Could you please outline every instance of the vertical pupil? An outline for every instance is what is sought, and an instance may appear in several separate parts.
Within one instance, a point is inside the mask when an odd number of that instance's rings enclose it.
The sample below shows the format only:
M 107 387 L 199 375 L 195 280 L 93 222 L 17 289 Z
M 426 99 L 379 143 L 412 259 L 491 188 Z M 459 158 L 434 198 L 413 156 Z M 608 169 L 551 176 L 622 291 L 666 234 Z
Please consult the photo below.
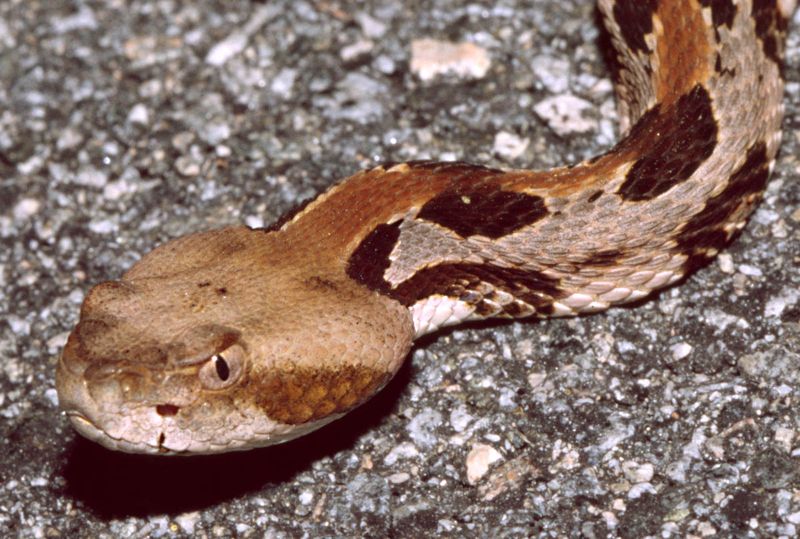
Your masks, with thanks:
M 214 355 L 215 368 L 218 376 L 222 381 L 226 381 L 230 374 L 229 366 L 225 360 L 221 355 Z

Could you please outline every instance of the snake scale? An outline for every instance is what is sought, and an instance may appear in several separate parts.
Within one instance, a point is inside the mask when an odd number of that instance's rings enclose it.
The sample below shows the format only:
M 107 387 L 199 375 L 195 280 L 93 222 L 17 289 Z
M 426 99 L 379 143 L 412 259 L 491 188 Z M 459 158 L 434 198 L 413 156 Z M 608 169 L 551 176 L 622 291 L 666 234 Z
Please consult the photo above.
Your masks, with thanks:
M 166 454 L 213 453 L 269 445 L 293 439 L 337 419 L 378 392 L 399 368 L 417 337 L 459 322 L 492 318 L 550 317 L 595 312 L 642 298 L 677 281 L 712 258 L 742 229 L 764 190 L 780 144 L 783 88 L 782 59 L 786 30 L 797 0 L 599 0 L 598 5 L 616 55 L 611 67 L 621 113 L 623 137 L 611 150 L 583 163 L 544 172 L 496 169 L 459 162 L 412 162 L 382 165 L 353 175 L 264 230 L 237 226 L 193 234 L 167 242 L 142 258 L 119 280 L 102 283 L 90 290 L 56 368 L 59 402 L 77 431 L 107 447 L 124 451 Z

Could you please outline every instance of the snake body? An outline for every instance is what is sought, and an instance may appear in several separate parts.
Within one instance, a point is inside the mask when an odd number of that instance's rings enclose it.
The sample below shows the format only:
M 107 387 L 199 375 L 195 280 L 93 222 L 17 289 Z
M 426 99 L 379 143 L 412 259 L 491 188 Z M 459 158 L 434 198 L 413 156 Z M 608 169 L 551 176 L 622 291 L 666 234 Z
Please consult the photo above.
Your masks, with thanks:
M 58 364 L 57 387 L 61 404 L 78 432 L 108 447 L 125 451 L 171 454 L 212 453 L 268 445 L 295 438 L 340 417 L 378 392 L 399 368 L 416 337 L 470 319 L 572 316 L 634 301 L 675 282 L 712 258 L 741 230 L 765 188 L 780 143 L 783 83 L 781 65 L 786 29 L 797 0 L 599 0 L 598 4 L 617 56 L 612 69 L 622 117 L 622 139 L 610 151 L 578 165 L 548 171 L 502 170 L 458 162 L 413 162 L 383 165 L 353 175 L 265 230 L 235 227 L 194 234 L 170 241 L 146 255 L 120 279 L 96 285 L 84 300 L 79 323 L 69 337 Z

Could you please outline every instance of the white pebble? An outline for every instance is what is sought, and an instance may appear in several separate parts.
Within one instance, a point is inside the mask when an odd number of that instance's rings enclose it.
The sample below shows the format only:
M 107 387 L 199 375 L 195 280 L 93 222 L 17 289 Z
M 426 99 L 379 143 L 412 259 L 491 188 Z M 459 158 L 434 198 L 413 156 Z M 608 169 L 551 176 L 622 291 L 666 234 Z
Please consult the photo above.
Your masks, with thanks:
M 512 160 L 521 156 L 525 151 L 529 145 L 530 141 L 528 138 L 522 138 L 512 133 L 502 131 L 495 134 L 493 149 L 494 153 L 508 160 Z
M 34 215 L 39 211 L 41 204 L 38 200 L 31 198 L 20 199 L 14 207 L 13 212 L 14 219 L 18 221 L 24 220 Z
M 546 98 L 534 106 L 534 111 L 557 135 L 564 136 L 574 133 L 585 133 L 591 131 L 597 131 L 599 125 L 596 120 L 584 117 L 584 113 L 595 108 L 590 102 L 569 94 Z
M 47 400 L 52 404 L 55 409 L 59 406 L 59 402 L 57 392 L 55 388 L 50 388 L 44 391 L 44 395 Z
M 177 525 L 181 528 L 184 533 L 193 534 L 197 524 L 201 519 L 201 514 L 198 510 L 193 512 L 188 512 L 177 516 L 174 520 Z
M 674 360 L 679 360 L 687 357 L 692 351 L 693 347 L 687 343 L 681 342 L 670 347 L 671 352 Z
M 426 39 L 421 39 L 412 41 L 410 67 L 412 72 L 424 81 L 429 81 L 442 74 L 452 73 L 460 77 L 471 78 L 481 78 L 485 76 L 489 69 L 491 62 L 488 52 L 484 49 L 472 43 L 456 43 Z
M 372 51 L 374 44 L 371 40 L 360 40 L 344 47 L 340 51 L 340 58 L 346 62 L 352 61 L 367 54 Z
M 383 463 L 387 466 L 392 466 L 399 460 L 402 458 L 411 458 L 419 455 L 419 451 L 413 443 L 409 442 L 404 442 L 394 447 L 384 458 Z
M 78 172 L 74 178 L 74 182 L 80 185 L 90 187 L 101 188 L 105 186 L 108 181 L 108 174 L 105 172 L 92 167 L 86 167 Z
M 639 464 L 634 461 L 627 461 L 622 465 L 623 472 L 628 479 L 636 483 L 646 483 L 653 479 L 654 472 L 654 466 L 650 463 Z
M 283 68 L 272 81 L 270 88 L 273 93 L 283 97 L 289 97 L 297 75 L 297 69 Z
M 550 93 L 557 94 L 563 93 L 568 89 L 569 83 L 569 75 L 570 63 L 565 59 L 544 55 L 539 55 L 533 58 L 532 64 L 532 68 L 541 83 Z
M 387 477 L 388 481 L 393 484 L 400 484 L 405 482 L 409 480 L 411 475 L 405 472 L 401 472 L 392 474 Z
M 148 108 L 144 104 L 140 103 L 133 106 L 129 112 L 127 117 L 127 121 L 132 124 L 147 125 L 150 121 L 150 117 Z
M 763 272 L 757 267 L 746 264 L 741 264 L 738 268 L 739 272 L 745 275 L 753 277 L 759 277 L 763 275 Z
M 466 460 L 467 475 L 467 479 L 470 484 L 474 484 L 484 476 L 488 472 L 490 465 L 502 458 L 502 455 L 492 447 L 486 444 L 476 444 L 469 453 Z
M 774 437 L 775 441 L 787 452 L 791 451 L 792 447 L 792 443 L 794 439 L 795 435 L 794 430 L 781 427 L 776 429 Z
M 721 271 L 727 274 L 734 274 L 735 269 L 731 255 L 728 253 L 721 253 L 717 259 L 718 265 Z
M 279 3 L 272 4 L 268 3 L 255 10 L 250 18 L 242 27 L 235 30 L 229 35 L 221 41 L 214 45 L 207 54 L 205 60 L 209 64 L 215 66 L 220 66 L 226 63 L 227 60 L 241 52 L 246 47 L 250 36 L 260 29 L 269 19 L 283 11 L 284 7 Z
M 355 15 L 355 19 L 358 23 L 365 35 L 370 38 L 379 38 L 383 36 L 387 29 L 387 25 L 364 12 L 361 12 Z

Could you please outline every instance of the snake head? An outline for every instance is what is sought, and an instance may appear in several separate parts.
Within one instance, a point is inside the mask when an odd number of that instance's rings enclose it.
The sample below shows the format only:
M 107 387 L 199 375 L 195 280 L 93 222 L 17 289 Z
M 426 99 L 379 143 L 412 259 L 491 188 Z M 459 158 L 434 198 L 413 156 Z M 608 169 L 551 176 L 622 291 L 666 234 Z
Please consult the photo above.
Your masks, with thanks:
M 119 280 L 97 284 L 84 299 L 79 322 L 70 335 L 58 363 L 56 383 L 61 405 L 78 432 L 109 448 L 138 453 L 182 454 L 213 453 L 281 443 L 319 428 L 368 399 L 388 381 L 400 365 L 411 344 L 412 326 L 406 309 L 343 278 L 323 274 L 319 266 L 299 263 L 282 250 L 277 234 L 237 227 L 188 236 L 168 243 L 146 256 Z

